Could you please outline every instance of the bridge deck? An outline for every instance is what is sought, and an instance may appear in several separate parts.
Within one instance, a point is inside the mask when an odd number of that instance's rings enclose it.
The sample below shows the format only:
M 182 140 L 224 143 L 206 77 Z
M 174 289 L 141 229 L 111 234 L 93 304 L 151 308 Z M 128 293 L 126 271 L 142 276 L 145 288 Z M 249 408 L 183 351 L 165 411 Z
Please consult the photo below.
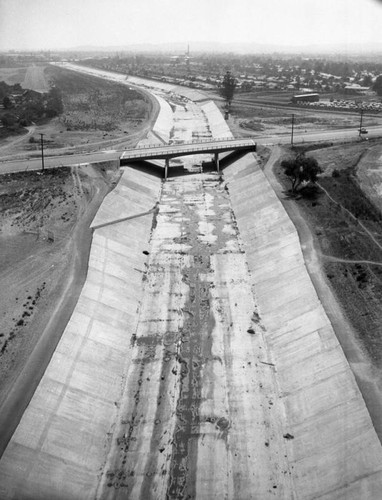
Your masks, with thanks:
M 218 153 L 230 151 L 256 151 L 256 143 L 250 139 L 223 139 L 221 140 L 214 140 L 186 142 L 179 144 L 147 146 L 126 150 L 120 158 L 121 166 L 126 165 L 128 161 L 135 160 L 162 159 L 167 159 L 195 154 L 212 153 Z

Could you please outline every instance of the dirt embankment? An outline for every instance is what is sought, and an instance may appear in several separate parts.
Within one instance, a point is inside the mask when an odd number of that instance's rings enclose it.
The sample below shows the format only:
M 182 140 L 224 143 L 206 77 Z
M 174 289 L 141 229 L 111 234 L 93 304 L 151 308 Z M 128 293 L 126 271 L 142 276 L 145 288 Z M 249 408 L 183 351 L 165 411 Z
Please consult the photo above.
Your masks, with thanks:
M 4 417 L 12 411 L 16 411 L 21 402 L 12 400 L 19 390 L 32 393 L 50 358 L 74 307 L 86 276 L 88 256 L 92 235 L 89 225 L 105 195 L 119 176 L 116 170 L 97 169 L 90 166 L 54 169 L 43 172 L 29 172 L 5 175 L 0 177 L 0 246 L 1 250 L 0 271 L 0 302 L 2 306 L 0 314 L 0 412 Z M 6 430 L 2 427 L 3 436 Z
M 375 366 L 382 369 L 382 215 L 378 208 L 372 204 L 360 187 L 356 173 L 357 165 L 369 146 L 357 144 L 358 145 L 338 146 L 310 152 L 308 155 L 316 157 L 325 172 L 319 179 L 319 187 L 317 191 L 312 191 L 308 197 L 298 197 L 295 202 L 309 225 L 320 249 L 322 264 L 328 279 L 348 317 L 355 328 L 361 346 Z M 290 183 L 278 167 L 279 178 L 287 190 L 290 188 Z
M 280 168 L 280 160 L 275 161 L 274 175 L 268 174 L 271 182 L 298 230 L 307 265 L 318 294 L 326 309 L 354 373 L 368 408 L 378 435 L 382 441 L 382 257 L 382 217 L 379 208 L 371 202 L 372 197 L 360 187 L 359 173 L 365 157 L 380 157 L 375 151 L 381 146 L 357 143 L 310 151 L 308 155 L 316 157 L 325 171 L 319 180 L 319 188 L 306 197 L 290 198 L 290 183 Z M 281 158 L 290 155 L 286 147 L 281 153 Z

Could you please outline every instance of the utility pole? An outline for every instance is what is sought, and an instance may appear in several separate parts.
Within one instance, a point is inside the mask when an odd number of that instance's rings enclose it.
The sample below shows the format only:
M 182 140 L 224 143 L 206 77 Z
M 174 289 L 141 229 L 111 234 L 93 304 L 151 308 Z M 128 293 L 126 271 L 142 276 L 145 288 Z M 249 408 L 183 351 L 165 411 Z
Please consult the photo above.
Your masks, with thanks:
M 42 171 L 44 171 L 44 155 L 43 142 L 43 138 L 44 134 L 40 133 L 41 139 L 41 153 L 42 167 Z
M 364 111 L 363 108 L 361 108 L 360 113 L 360 121 L 359 132 L 359 136 L 361 136 L 362 125 L 363 115 Z
M 293 148 L 293 144 L 294 128 L 294 119 L 295 115 L 293 113 L 292 115 L 292 124 L 291 139 L 291 145 Z

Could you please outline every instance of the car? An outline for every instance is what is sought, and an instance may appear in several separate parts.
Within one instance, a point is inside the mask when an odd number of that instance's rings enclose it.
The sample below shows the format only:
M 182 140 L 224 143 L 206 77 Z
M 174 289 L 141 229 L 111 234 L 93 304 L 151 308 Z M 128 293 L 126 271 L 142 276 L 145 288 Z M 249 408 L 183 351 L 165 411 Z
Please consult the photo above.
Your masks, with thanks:
M 360 130 L 360 134 L 368 134 L 368 132 L 366 128 L 362 127 Z

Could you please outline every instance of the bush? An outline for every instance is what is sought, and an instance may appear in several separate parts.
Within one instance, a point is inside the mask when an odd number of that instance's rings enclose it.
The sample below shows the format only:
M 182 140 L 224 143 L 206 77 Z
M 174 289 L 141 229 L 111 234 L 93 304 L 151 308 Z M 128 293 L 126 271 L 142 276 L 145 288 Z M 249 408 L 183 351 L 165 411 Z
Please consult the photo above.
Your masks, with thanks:
M 323 172 L 315 158 L 307 157 L 302 153 L 299 153 L 295 159 L 282 160 L 281 165 L 285 174 L 289 177 L 292 184 L 292 192 L 295 194 L 300 185 L 308 183 L 315 183 L 319 174 Z
M 17 124 L 17 120 L 18 120 L 17 116 L 11 113 L 5 113 L 1 119 L 1 121 L 2 123 L 5 128 L 14 128 Z

